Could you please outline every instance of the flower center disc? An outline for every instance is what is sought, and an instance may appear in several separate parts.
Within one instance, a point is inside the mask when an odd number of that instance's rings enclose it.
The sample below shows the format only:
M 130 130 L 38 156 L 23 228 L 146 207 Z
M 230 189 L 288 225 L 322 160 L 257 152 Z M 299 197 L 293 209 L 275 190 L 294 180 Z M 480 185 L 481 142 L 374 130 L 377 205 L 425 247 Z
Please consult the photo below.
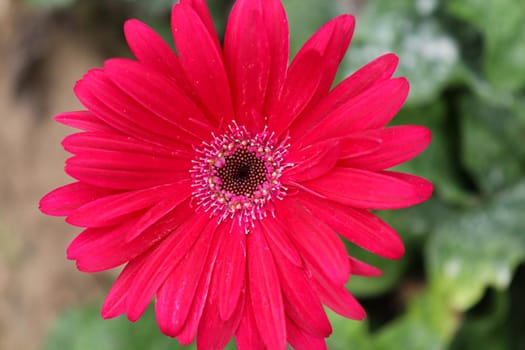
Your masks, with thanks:
M 238 195 L 251 196 L 257 189 L 259 185 L 263 185 L 266 180 L 266 169 L 264 161 L 256 157 L 255 153 L 250 152 L 245 149 L 238 149 L 235 153 L 230 156 L 225 158 L 225 165 L 221 168 L 218 169 L 218 176 L 222 182 L 222 189 Z
M 278 143 L 275 136 L 265 128 L 262 132 L 252 136 L 244 127 L 233 124 L 228 128 L 227 132 L 219 136 L 213 135 L 213 140 L 209 143 L 203 141 L 201 148 L 197 149 L 197 156 L 190 171 L 192 177 L 194 190 L 192 194 L 197 206 L 212 216 L 217 216 L 220 222 L 229 219 L 234 219 L 245 228 L 246 232 L 253 226 L 254 220 L 261 219 L 267 216 L 268 212 L 273 213 L 271 202 L 277 199 L 281 200 L 285 193 L 285 187 L 281 184 L 280 179 L 282 172 L 289 164 L 284 163 L 288 150 L 287 139 Z

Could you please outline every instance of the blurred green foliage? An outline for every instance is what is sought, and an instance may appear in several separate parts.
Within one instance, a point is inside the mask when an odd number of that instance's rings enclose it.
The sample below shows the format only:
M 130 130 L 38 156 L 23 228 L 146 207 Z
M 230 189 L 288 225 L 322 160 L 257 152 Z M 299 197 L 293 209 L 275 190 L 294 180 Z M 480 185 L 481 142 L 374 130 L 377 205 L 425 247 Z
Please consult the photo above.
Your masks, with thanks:
M 407 247 L 406 257 L 399 261 L 386 261 L 349 247 L 353 254 L 381 268 L 385 275 L 371 279 L 352 277 L 348 286 L 363 302 L 370 315 L 366 322 L 352 322 L 333 315 L 334 333 L 329 340 L 329 349 L 419 350 L 440 349 L 525 349 L 525 338 L 520 327 L 525 323 L 525 276 L 523 264 L 525 257 L 525 176 L 525 2 L 513 0 L 375 0 L 358 2 L 357 27 L 351 48 L 341 67 L 340 77 L 346 76 L 358 67 L 385 52 L 396 52 L 401 59 L 397 75 L 406 76 L 411 83 L 411 94 L 405 107 L 394 121 L 400 124 L 424 124 L 433 131 L 433 142 L 424 155 L 398 168 L 429 178 L 435 185 L 435 196 L 425 204 L 404 210 L 379 213 L 402 234 Z M 122 319 L 101 322 L 97 305 L 68 312 L 58 321 L 45 346 L 45 350 L 66 349 L 83 350 L 100 349 L 176 349 L 176 342 L 160 335 L 150 310 L 136 326 Z M 344 1 L 283 0 L 288 12 L 293 52 L 323 23 L 344 10 Z M 135 0 L 115 0 L 168 36 L 170 0 L 141 1 Z M 209 0 L 217 28 L 223 28 L 230 2 Z M 61 10 L 74 5 L 75 0 L 25 0 L 32 4 Z

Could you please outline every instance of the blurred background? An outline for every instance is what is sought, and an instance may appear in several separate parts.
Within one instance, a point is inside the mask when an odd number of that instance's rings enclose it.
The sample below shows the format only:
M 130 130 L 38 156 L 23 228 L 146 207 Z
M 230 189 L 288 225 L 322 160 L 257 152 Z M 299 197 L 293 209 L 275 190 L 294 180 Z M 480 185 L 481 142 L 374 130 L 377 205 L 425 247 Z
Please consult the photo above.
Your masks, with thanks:
M 334 328 L 328 349 L 423 350 L 525 349 L 525 103 L 525 2 L 520 0 L 283 0 L 290 20 L 292 53 L 324 22 L 341 13 L 355 13 L 358 22 L 352 45 L 339 71 L 339 80 L 378 55 L 392 51 L 401 56 L 397 75 L 407 76 L 411 83 L 411 96 L 394 123 L 427 125 L 433 132 L 433 144 L 418 158 L 399 168 L 432 180 L 437 188 L 431 201 L 411 209 L 381 213 L 382 217 L 397 229 L 407 246 L 406 256 L 398 261 L 383 260 L 348 247 L 355 255 L 383 269 L 384 276 L 371 279 L 353 277 L 348 285 L 369 312 L 365 322 L 355 322 L 330 314 Z M 72 93 L 73 84 L 90 68 L 100 66 L 105 58 L 130 55 L 121 32 L 124 20 L 133 16 L 148 23 L 169 40 L 169 16 L 172 0 L 0 0 L 0 350 L 102 350 L 177 349 L 177 342 L 160 334 L 150 310 L 136 325 L 122 319 L 103 321 L 99 314 L 101 303 L 117 272 L 86 275 L 76 271 L 74 263 L 65 259 L 65 248 L 79 230 L 66 226 L 62 219 L 46 217 L 37 211 L 38 199 L 48 191 L 69 181 L 62 171 L 67 154 L 60 148 L 60 140 L 71 131 L 51 121 L 55 113 L 82 108 Z M 218 31 L 222 35 L 231 0 L 208 0 Z

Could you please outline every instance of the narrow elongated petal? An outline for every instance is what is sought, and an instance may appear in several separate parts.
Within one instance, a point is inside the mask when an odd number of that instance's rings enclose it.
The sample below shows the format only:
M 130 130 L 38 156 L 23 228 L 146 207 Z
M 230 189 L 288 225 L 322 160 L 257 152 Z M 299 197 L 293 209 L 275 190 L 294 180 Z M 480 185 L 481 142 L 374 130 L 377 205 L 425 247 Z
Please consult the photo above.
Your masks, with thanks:
M 323 350 L 327 349 L 325 341 L 323 337 L 316 337 L 308 333 L 301 329 L 291 320 L 287 318 L 286 326 L 287 330 L 288 341 L 295 349 L 312 350 Z
M 303 148 L 295 151 L 287 160 L 294 165 L 284 171 L 282 180 L 284 183 L 291 182 L 300 182 L 314 179 L 330 171 L 336 164 L 340 157 L 340 153 L 339 140 L 335 139 L 329 140 L 306 146 Z
M 361 94 L 347 101 L 327 115 L 298 141 L 303 144 L 308 144 L 320 140 L 328 138 L 344 136 L 357 131 L 372 128 L 378 128 L 383 126 L 391 120 L 394 115 L 398 112 L 408 95 L 409 85 L 405 78 L 395 78 L 375 85 Z
M 290 201 L 287 205 L 279 205 L 279 211 L 284 219 L 282 220 L 291 238 L 300 249 L 302 256 L 332 281 L 336 284 L 344 284 L 348 279 L 350 271 L 350 267 L 345 246 L 330 227 L 323 222 L 313 218 L 313 216 L 298 204 Z
M 88 166 L 67 162 L 64 171 L 75 179 L 90 185 L 117 190 L 137 190 L 143 188 L 158 186 L 162 185 L 166 183 L 177 182 L 187 178 L 187 172 L 178 173 L 168 172 L 151 172 L 149 177 L 144 177 L 144 171 L 115 169 L 108 169 L 97 167 Z
M 220 44 L 213 22 L 210 12 L 208 8 L 205 0 L 181 0 L 180 3 L 184 5 L 187 5 L 193 9 L 200 19 L 206 28 L 209 34 L 218 50 L 220 50 Z
M 161 200 L 156 204 L 143 213 L 133 226 L 128 231 L 125 238 L 127 242 L 134 240 L 147 229 L 164 217 L 170 212 L 176 208 L 189 198 L 190 195 L 188 186 L 176 194 L 174 193 L 170 196 Z M 187 193 L 183 193 L 186 189 Z
M 229 225 L 220 226 L 228 228 L 219 231 L 218 234 L 224 235 L 219 254 L 220 257 L 216 263 L 217 265 L 214 273 L 217 277 L 217 284 L 215 287 L 218 291 L 219 312 L 222 319 L 226 321 L 231 318 L 245 285 L 246 263 L 246 235 L 242 231 L 234 229 L 230 229 Z
M 135 19 L 132 19 L 125 22 L 124 27 L 124 31 L 128 45 L 138 61 L 144 64 L 149 68 L 157 71 L 162 74 L 171 78 L 187 91 L 189 87 L 187 79 L 177 56 L 165 41 L 155 32 L 145 24 Z
M 358 169 L 337 167 L 332 171 L 326 175 L 304 183 L 302 185 L 321 196 L 343 204 L 360 208 L 381 209 L 397 209 L 406 207 L 420 203 L 428 199 L 432 192 L 432 187 L 430 183 L 420 178 L 410 176 L 405 178 L 395 177 L 393 172 L 377 173 Z
M 119 275 L 106 297 L 102 306 L 101 314 L 104 319 L 110 319 L 121 315 L 126 312 L 126 300 L 130 287 L 134 284 L 134 279 L 145 260 L 146 254 L 129 262 Z
M 228 343 L 238 327 L 244 306 L 244 295 L 242 295 L 231 318 L 225 321 L 221 320 L 219 315 L 219 311 L 216 304 L 212 304 L 213 297 L 208 298 L 208 303 L 205 308 L 203 316 L 199 325 L 197 336 L 197 347 L 200 348 L 214 350 L 222 350 Z
M 314 126 L 327 115 L 346 102 L 359 95 L 373 86 L 391 77 L 397 67 L 398 59 L 396 55 L 390 53 L 382 56 L 367 64 L 345 79 L 316 104 L 308 107 L 300 117 L 296 119 L 290 130 L 290 135 L 295 138 Z
M 431 140 L 431 136 L 430 132 L 427 128 L 419 126 L 397 126 L 393 127 L 373 130 L 364 133 L 377 138 L 381 140 L 380 146 L 372 152 L 346 160 L 343 164 L 344 166 L 372 170 L 383 170 L 405 162 L 415 157 L 423 151 L 429 144 Z
M 104 197 L 91 202 L 73 211 L 67 218 L 67 222 L 74 225 L 86 227 L 92 227 L 109 226 L 120 222 L 120 217 L 154 205 L 164 197 L 182 194 L 182 198 L 186 198 L 189 194 L 189 184 L 187 180 L 179 183 L 159 186 L 143 190 L 122 193 Z
M 286 77 L 286 72 L 288 67 L 289 53 L 289 34 L 288 23 L 284 9 L 280 0 L 258 0 L 265 5 L 262 6 L 265 31 L 268 37 L 270 53 L 270 70 L 263 114 L 267 116 L 274 110 L 274 106 L 281 93 Z
M 232 313 L 231 317 L 226 320 L 222 319 L 220 313 L 220 307 L 219 290 L 218 285 L 224 277 L 217 269 L 213 274 L 209 293 L 201 320 L 199 324 L 197 335 L 197 347 L 204 349 L 215 349 L 220 350 L 224 348 L 237 329 L 241 319 L 245 305 L 245 301 L 244 294 L 241 294 L 234 306 L 235 310 Z M 221 256 L 218 256 L 215 267 L 219 269 L 220 263 Z M 223 240 L 222 244 L 226 243 Z
M 252 310 L 252 302 L 250 298 L 250 294 L 248 290 L 245 298 L 245 306 L 243 310 L 243 316 L 241 320 L 238 328 L 235 335 L 235 339 L 238 350 L 265 350 L 265 345 L 258 331 L 257 326 L 255 321 L 255 317 Z
M 76 260 L 78 269 L 85 272 L 97 272 L 113 268 L 133 259 L 161 241 L 170 234 L 192 213 L 190 211 L 179 208 L 161 219 L 144 231 L 134 240 L 126 240 L 127 233 L 141 217 L 135 216 L 131 217 L 123 224 L 108 228 L 88 228 L 79 235 L 72 241 L 67 250 L 68 258 Z
M 203 215 L 195 214 L 163 240 L 155 250 L 153 250 L 136 277 L 135 283 L 130 290 L 127 305 L 127 317 L 132 321 L 137 320 L 142 314 L 153 296 L 171 272 L 184 257 L 194 244 L 207 222 L 207 216 Z
M 294 265 L 298 267 L 302 267 L 302 259 L 294 244 L 292 242 L 288 237 L 286 230 L 284 229 L 279 221 L 272 218 L 268 218 L 260 222 L 261 226 L 264 230 L 268 245 L 272 248 L 272 252 L 278 250 Z
M 340 160 L 350 159 L 367 155 L 376 151 L 381 145 L 382 141 L 380 138 L 369 135 L 354 135 L 338 138 L 339 146 L 340 150 L 339 155 Z
M 113 194 L 114 192 L 108 189 L 101 188 L 88 185 L 81 182 L 75 182 L 58 188 L 50 192 L 43 197 L 39 203 L 39 207 L 41 211 L 48 215 L 61 216 L 67 216 L 73 211 L 87 203 L 91 202 L 109 195 Z
M 355 20 L 353 16 L 349 15 L 342 15 L 333 19 L 320 28 L 305 44 L 298 53 L 297 56 L 310 49 L 314 49 L 320 52 L 323 59 L 320 65 L 323 68 L 322 77 L 316 90 L 313 101 L 326 94 L 330 88 L 335 77 L 339 65 L 350 43 L 353 33 L 355 25 Z
M 264 234 L 257 225 L 256 229 L 247 237 L 248 268 L 248 276 L 250 297 L 254 302 L 252 304 L 254 315 L 257 315 L 255 320 L 260 334 L 267 348 L 274 349 L 284 349 L 286 345 L 286 339 L 285 316 L 283 303 L 278 275 L 272 255 L 265 241 Z
M 152 157 L 148 155 L 134 154 L 126 152 L 110 151 L 101 149 L 93 150 L 86 152 L 80 152 L 74 157 L 69 158 L 66 164 L 82 167 L 115 170 L 124 170 L 134 171 L 139 170 L 146 172 L 157 173 L 155 172 L 167 173 L 184 171 L 188 171 L 191 164 L 188 160 L 175 158 Z
M 331 201 L 325 200 L 303 193 L 298 198 L 299 202 L 310 210 L 313 215 L 326 223 L 341 235 L 353 243 L 363 248 L 383 257 L 396 259 L 401 257 L 404 252 L 404 248 L 400 238 L 393 229 L 376 216 L 362 209 L 351 208 Z
M 382 275 L 382 271 L 375 267 L 371 265 L 365 263 L 355 258 L 351 257 L 349 257 L 351 265 L 351 271 L 352 275 L 356 275 L 368 277 L 373 277 Z
M 88 111 L 74 111 L 72 112 L 66 112 L 56 115 L 54 119 L 59 123 L 75 128 L 86 131 L 99 131 L 117 133 L 119 132 L 98 118 L 92 113 Z
M 83 132 L 70 135 L 65 138 L 62 143 L 65 150 L 74 154 L 90 153 L 97 150 L 102 150 L 143 155 L 146 155 L 152 158 L 175 158 L 192 159 L 192 155 L 187 147 L 180 145 L 175 148 L 171 148 L 160 147 L 156 145 L 138 140 L 125 135 L 105 132 Z
M 214 118 L 226 124 L 232 119 L 233 111 L 231 95 L 227 75 L 222 60 L 222 56 L 216 44 L 216 38 L 211 34 L 209 25 L 204 24 L 202 20 L 192 7 L 183 3 L 174 5 L 172 13 L 172 31 L 176 47 L 179 53 L 181 63 L 192 86 L 197 95 Z
M 106 123 L 126 134 L 151 143 L 162 146 L 179 148 L 180 142 L 190 144 L 193 139 L 178 129 L 172 124 L 155 115 L 127 95 L 112 82 L 102 70 L 95 69 L 88 72 L 76 85 L 74 90 L 77 97 L 91 112 Z
M 184 325 L 189 312 L 202 274 L 204 270 L 204 266 L 201 262 L 206 260 L 212 242 L 213 235 L 216 229 L 214 225 L 208 225 L 203 231 L 195 244 L 181 262 L 172 272 L 157 292 L 155 303 L 155 311 L 159 326 L 163 333 L 173 337 L 179 333 Z
M 313 49 L 306 51 L 302 54 L 296 57 L 288 70 L 287 76 L 282 90 L 278 100 L 274 108 L 270 113 L 268 124 L 273 131 L 278 135 L 282 133 L 304 109 L 311 100 L 322 77 L 322 57 L 318 51 Z
M 323 304 L 324 304 L 335 312 L 344 317 L 357 320 L 363 319 L 366 315 L 365 311 L 358 302 L 343 285 L 335 285 L 321 274 L 316 273 L 315 269 L 309 267 L 309 270 L 312 274 L 311 282 L 313 287 L 317 292 Z
M 281 286 L 283 292 L 284 304 L 287 316 L 295 322 L 308 333 L 323 338 L 329 336 L 332 330 L 328 318 L 316 293 L 310 285 L 310 283 L 305 276 L 304 270 L 293 265 L 278 251 L 273 251 L 273 255 L 278 268 Z
M 113 59 L 105 62 L 104 67 L 104 71 L 108 76 L 116 85 L 153 115 L 177 127 L 179 130 L 178 134 L 185 133 L 196 138 L 190 142 L 192 144 L 208 137 L 213 130 L 207 120 L 207 118 L 198 107 L 186 93 L 183 89 L 166 77 L 140 64 L 130 60 L 124 59 Z M 165 103 L 165 101 L 171 101 L 171 103 Z
M 216 234 L 213 240 L 201 277 L 186 321 L 180 332 L 176 336 L 177 339 L 181 344 L 186 345 L 190 344 L 194 341 L 207 299 L 209 295 L 209 288 L 211 283 L 213 271 L 215 267 L 216 260 L 221 242 L 223 237 Z
M 262 4 L 258 1 L 250 1 L 242 0 L 235 3 L 229 18 L 226 30 L 224 48 L 225 63 L 230 79 L 237 121 L 247 126 L 250 130 L 255 127 L 259 128 L 263 121 L 253 117 L 252 110 L 261 112 L 265 99 L 270 72 L 271 53 L 267 33 L 260 28 L 265 28 Z

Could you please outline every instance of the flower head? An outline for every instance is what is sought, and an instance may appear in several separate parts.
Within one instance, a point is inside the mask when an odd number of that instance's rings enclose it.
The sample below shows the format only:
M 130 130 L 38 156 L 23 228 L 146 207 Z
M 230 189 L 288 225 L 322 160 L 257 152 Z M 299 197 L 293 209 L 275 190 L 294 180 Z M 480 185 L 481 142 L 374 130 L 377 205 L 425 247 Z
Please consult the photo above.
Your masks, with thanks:
M 65 216 L 68 223 L 85 228 L 70 244 L 67 253 L 81 271 L 96 272 L 126 264 L 103 304 L 102 316 L 109 319 L 125 313 L 132 322 L 139 318 L 153 298 L 159 329 L 186 345 L 196 339 L 198 348 L 221 348 L 234 336 L 239 349 L 284 349 L 287 343 L 297 348 L 323 348 L 331 330 L 323 305 L 348 318 L 363 319 L 365 312 L 344 286 L 351 275 L 377 275 L 380 271 L 349 256 L 340 236 L 362 248 L 386 258 L 401 258 L 404 246 L 395 232 L 369 210 L 402 208 L 422 202 L 430 197 L 433 185 L 419 177 L 387 170 L 420 154 L 430 142 L 430 131 L 420 126 L 385 126 L 402 106 L 408 94 L 408 84 L 405 78 L 392 78 L 398 59 L 393 53 L 381 56 L 331 88 L 337 68 L 350 42 L 354 27 L 354 17 L 347 15 L 337 17 L 318 30 L 288 65 L 288 25 L 280 0 L 237 0 L 229 17 L 223 47 L 219 42 L 204 0 L 182 0 L 172 8 L 172 28 L 177 54 L 151 29 L 135 19 L 125 23 L 125 36 L 137 60 L 115 59 L 106 61 L 103 68 L 90 70 L 75 86 L 75 93 L 87 110 L 60 114 L 55 120 L 83 131 L 64 138 L 63 147 L 74 155 L 66 161 L 65 171 L 77 181 L 48 193 L 41 201 L 41 209 L 45 214 Z

